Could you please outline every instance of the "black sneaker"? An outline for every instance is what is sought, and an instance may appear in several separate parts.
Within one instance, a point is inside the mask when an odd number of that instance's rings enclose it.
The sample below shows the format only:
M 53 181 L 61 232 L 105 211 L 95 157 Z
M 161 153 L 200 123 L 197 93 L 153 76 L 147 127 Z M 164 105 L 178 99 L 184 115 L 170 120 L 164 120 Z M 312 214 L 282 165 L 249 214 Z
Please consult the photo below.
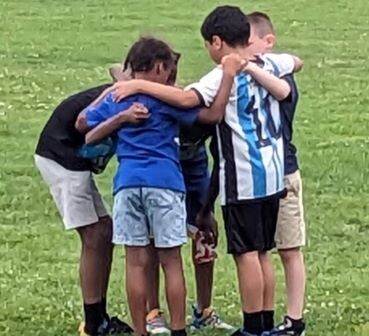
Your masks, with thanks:
M 292 320 L 288 317 L 286 316 L 283 322 L 279 325 L 274 328 L 269 332 L 263 334 L 263 336 L 304 336 L 305 334 L 305 324 L 302 320 L 297 322 L 296 322 Z
M 247 332 L 242 329 L 238 329 L 232 333 L 231 336 L 257 336 L 259 335 L 251 334 Z
M 118 318 L 117 316 L 114 316 L 110 318 L 109 325 L 108 330 L 109 328 L 108 334 L 111 335 L 127 334 L 131 334 L 133 333 L 133 329 L 126 323 Z

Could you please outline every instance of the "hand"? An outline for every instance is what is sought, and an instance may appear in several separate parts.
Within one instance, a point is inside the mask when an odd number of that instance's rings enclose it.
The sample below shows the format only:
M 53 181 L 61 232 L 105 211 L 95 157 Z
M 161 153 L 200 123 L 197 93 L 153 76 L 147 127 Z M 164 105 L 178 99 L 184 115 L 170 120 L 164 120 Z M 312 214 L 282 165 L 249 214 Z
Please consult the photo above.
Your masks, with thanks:
M 244 59 L 239 55 L 235 53 L 230 54 L 223 57 L 221 62 L 223 69 L 224 73 L 226 73 L 233 77 L 239 72 L 247 65 L 248 61 Z
M 203 233 L 205 242 L 210 245 L 213 244 L 215 248 L 216 247 L 218 243 L 218 224 L 214 217 L 213 213 L 211 212 L 205 214 L 200 211 L 196 218 L 196 225 L 199 230 Z
M 136 124 L 143 121 L 147 120 L 150 116 L 148 109 L 142 104 L 140 103 L 134 103 L 133 105 L 126 110 L 119 113 L 122 122 Z
M 138 93 L 139 91 L 139 81 L 137 80 L 131 80 L 127 81 L 120 81 L 114 84 L 113 87 L 113 92 L 114 100 L 117 102 L 127 97 Z

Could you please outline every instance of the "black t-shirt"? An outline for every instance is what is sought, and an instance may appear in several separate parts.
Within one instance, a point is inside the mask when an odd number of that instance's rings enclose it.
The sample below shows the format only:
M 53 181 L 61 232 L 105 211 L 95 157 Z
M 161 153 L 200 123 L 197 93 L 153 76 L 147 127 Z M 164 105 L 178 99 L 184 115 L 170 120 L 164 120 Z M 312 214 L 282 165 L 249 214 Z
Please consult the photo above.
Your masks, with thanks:
M 215 131 L 215 127 L 212 125 L 201 124 L 196 122 L 194 125 L 188 126 L 181 126 L 179 135 L 180 141 L 180 156 L 181 162 L 191 162 L 192 160 L 196 160 L 196 159 L 201 151 L 205 157 L 206 155 L 205 145 L 204 147 L 205 142 Z
M 293 122 L 297 104 L 298 102 L 298 91 L 293 75 L 290 75 L 283 77 L 288 83 L 290 85 L 291 91 L 289 98 L 284 101 L 280 102 L 280 109 L 281 113 L 284 145 L 284 151 L 285 155 L 284 160 L 285 170 L 285 174 L 291 174 L 295 172 L 299 169 L 297 157 L 296 153 L 297 151 L 295 146 L 292 142 L 293 130 Z
M 80 112 L 92 103 L 110 84 L 105 84 L 97 87 L 91 88 L 73 95 L 67 98 L 56 107 L 41 133 L 36 149 L 36 154 L 55 161 L 68 170 L 78 171 L 91 170 L 91 162 L 78 156 L 78 151 L 83 144 L 85 137 L 75 127 L 75 123 Z

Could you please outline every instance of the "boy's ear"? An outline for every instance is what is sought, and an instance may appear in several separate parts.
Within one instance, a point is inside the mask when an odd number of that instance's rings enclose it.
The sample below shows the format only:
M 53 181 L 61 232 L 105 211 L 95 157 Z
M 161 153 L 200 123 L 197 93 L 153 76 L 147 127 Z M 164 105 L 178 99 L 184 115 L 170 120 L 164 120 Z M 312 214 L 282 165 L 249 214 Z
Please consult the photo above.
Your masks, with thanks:
M 213 46 L 216 50 L 220 50 L 222 48 L 223 42 L 219 36 L 218 35 L 214 35 L 212 38 L 212 44 L 211 42 L 212 48 Z
M 162 62 L 158 63 L 156 65 L 156 74 L 158 75 L 162 73 L 164 71 L 165 71 L 164 63 Z
M 265 36 L 265 40 L 267 44 L 267 48 L 269 49 L 273 49 L 274 47 L 276 42 L 276 38 L 274 34 L 268 34 Z

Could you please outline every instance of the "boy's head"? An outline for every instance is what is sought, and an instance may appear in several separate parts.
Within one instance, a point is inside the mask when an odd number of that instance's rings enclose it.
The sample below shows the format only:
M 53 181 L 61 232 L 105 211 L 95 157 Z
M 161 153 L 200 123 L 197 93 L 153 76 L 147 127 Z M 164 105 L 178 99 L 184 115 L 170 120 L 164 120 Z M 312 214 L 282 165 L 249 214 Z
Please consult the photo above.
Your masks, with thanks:
M 123 67 L 124 70 L 130 70 L 133 78 L 140 78 L 164 84 L 167 83 L 172 71 L 175 66 L 175 57 L 170 47 L 164 42 L 158 39 L 151 37 L 143 37 L 133 44 L 128 53 L 124 62 Z
M 201 28 L 201 33 L 210 56 L 216 63 L 220 63 L 222 57 L 230 53 L 236 49 L 247 47 L 250 34 L 250 27 L 246 17 L 239 7 L 231 6 L 219 6 L 212 11 L 205 19 Z
M 254 12 L 247 15 L 247 20 L 249 21 L 251 30 L 248 49 L 251 54 L 262 54 L 271 51 L 274 47 L 276 40 L 275 34 L 275 30 L 271 21 L 271 20 L 267 14 L 260 12 Z

